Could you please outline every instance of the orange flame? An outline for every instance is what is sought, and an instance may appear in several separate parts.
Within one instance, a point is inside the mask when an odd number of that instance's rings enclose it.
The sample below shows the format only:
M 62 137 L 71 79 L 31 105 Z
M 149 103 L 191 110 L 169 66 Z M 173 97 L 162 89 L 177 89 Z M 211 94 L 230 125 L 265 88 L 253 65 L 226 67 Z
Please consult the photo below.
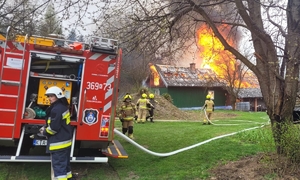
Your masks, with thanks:
M 200 49 L 200 56 L 202 60 L 201 68 L 209 68 L 213 70 L 217 74 L 219 78 L 229 80 L 234 78 L 235 80 L 234 82 L 232 81 L 233 86 L 237 87 L 240 83 L 239 78 L 240 80 L 240 63 L 236 60 L 234 55 L 233 55 L 228 51 L 224 50 L 224 46 L 214 34 L 212 30 L 206 25 L 202 25 L 197 32 L 198 40 L 197 44 Z M 231 26 L 223 25 L 219 26 L 219 30 L 224 30 L 219 32 L 222 32 L 223 37 L 227 37 L 226 31 L 229 31 L 230 27 Z M 231 46 L 235 47 L 234 39 L 230 38 L 226 40 Z M 244 81 L 241 83 L 241 87 L 250 87 L 251 85 Z
M 159 82 L 160 78 L 158 73 L 155 67 L 152 63 L 149 63 L 150 69 L 152 73 L 153 77 L 154 86 L 159 86 Z

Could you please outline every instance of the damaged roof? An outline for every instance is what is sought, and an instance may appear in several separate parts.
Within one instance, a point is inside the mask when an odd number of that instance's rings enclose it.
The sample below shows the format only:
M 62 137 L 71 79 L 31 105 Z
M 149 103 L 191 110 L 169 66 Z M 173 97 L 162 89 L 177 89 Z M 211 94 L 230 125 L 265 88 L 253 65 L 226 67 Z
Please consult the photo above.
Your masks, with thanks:
M 166 87 L 226 87 L 226 82 L 222 82 L 217 76 L 217 74 L 210 69 L 206 68 L 200 68 L 202 69 L 195 68 L 195 64 L 191 62 L 190 67 L 179 67 L 168 65 L 155 64 L 157 70 L 162 81 Z M 244 76 L 244 80 L 248 83 L 249 86 L 254 88 L 241 88 L 239 92 L 239 98 L 261 98 L 262 96 L 261 90 L 260 90 L 258 81 L 255 75 L 249 73 Z
M 157 70 L 160 75 L 162 82 L 164 83 L 166 87 L 180 87 L 184 86 L 189 87 L 221 87 L 225 86 L 225 83 L 217 79 L 217 75 L 210 69 L 199 69 L 191 67 L 176 67 L 169 65 L 161 65 L 157 64 L 155 65 Z
M 261 89 L 259 88 L 241 88 L 239 91 L 238 97 L 241 98 L 261 98 L 262 96 Z

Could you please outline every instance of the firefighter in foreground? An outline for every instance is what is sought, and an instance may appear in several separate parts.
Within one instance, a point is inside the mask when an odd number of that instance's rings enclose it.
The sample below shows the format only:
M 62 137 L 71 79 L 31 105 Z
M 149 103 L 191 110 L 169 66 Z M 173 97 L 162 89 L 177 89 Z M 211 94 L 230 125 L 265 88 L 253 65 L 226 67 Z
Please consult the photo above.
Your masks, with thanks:
M 145 123 L 147 114 L 148 112 L 148 107 L 152 108 L 154 107 L 147 98 L 147 94 L 143 93 L 141 98 L 137 101 L 137 105 L 136 105 L 138 109 L 138 114 L 137 123 L 141 123 L 139 122 Z
M 128 137 L 132 139 L 133 139 L 133 124 L 136 113 L 136 108 L 135 104 L 131 102 L 132 100 L 132 96 L 128 93 L 124 96 L 123 100 L 124 99 L 119 111 L 119 118 L 122 123 L 122 130 L 123 134 L 126 134 L 128 131 Z
M 148 106 L 149 116 L 146 117 L 147 122 L 149 118 L 150 120 L 150 122 L 154 123 L 153 119 L 155 106 L 158 102 L 153 98 L 155 97 L 154 94 L 150 93 L 152 94 L 149 94 L 149 99 L 150 103 L 154 106 L 151 107 L 149 103 Z
M 203 124 L 205 125 L 207 122 L 210 126 L 211 123 L 210 122 L 212 114 L 214 110 L 214 102 L 215 101 L 211 100 L 211 96 L 209 95 L 206 96 L 205 105 L 204 103 L 203 107 L 206 112 L 207 117 L 209 121 L 207 121 L 206 117 L 204 117 Z
M 72 177 L 71 169 L 70 164 L 70 156 L 72 140 L 73 130 L 70 124 L 70 114 L 68 105 L 69 105 L 67 100 L 64 96 L 62 91 L 58 86 L 54 86 L 47 89 L 45 94 L 49 99 L 51 105 L 49 107 L 46 111 L 47 119 L 47 124 L 45 128 L 40 128 L 40 133 L 46 136 L 48 140 L 47 141 L 47 152 L 50 152 L 51 158 L 51 165 L 53 169 L 54 173 L 54 178 L 60 180 L 64 180 L 71 179 Z

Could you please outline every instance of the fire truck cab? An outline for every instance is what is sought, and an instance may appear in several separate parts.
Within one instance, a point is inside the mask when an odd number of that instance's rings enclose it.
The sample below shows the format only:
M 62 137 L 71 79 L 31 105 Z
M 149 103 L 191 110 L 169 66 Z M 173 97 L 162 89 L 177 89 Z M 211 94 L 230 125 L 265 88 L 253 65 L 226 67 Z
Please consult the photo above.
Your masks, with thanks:
M 0 162 L 50 162 L 50 157 L 45 152 L 46 138 L 39 135 L 39 129 L 46 124 L 45 117 L 45 111 L 50 104 L 45 94 L 46 90 L 52 86 L 57 86 L 61 88 L 70 105 L 71 120 L 71 124 L 74 128 L 71 156 L 71 162 L 108 162 L 108 157 L 123 158 L 129 157 L 119 142 L 114 139 L 114 129 L 115 115 L 118 93 L 119 74 L 122 55 L 122 50 L 118 48 L 116 40 L 107 38 L 93 36 L 88 43 L 74 42 L 55 37 L 23 36 L 18 36 L 12 40 L 8 39 L 10 31 L 10 26 L 7 30 L 5 38 L 0 38 L 0 158 Z M 5 150 L 6 147 L 10 147 L 10 150 Z

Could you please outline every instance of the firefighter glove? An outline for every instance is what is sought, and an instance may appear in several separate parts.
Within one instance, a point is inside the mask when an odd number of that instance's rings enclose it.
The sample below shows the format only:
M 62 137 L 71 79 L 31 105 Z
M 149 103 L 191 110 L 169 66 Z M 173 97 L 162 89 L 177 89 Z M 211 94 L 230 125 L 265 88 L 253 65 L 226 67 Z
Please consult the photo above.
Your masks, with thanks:
M 138 116 L 136 115 L 135 114 L 134 119 L 137 120 Z

